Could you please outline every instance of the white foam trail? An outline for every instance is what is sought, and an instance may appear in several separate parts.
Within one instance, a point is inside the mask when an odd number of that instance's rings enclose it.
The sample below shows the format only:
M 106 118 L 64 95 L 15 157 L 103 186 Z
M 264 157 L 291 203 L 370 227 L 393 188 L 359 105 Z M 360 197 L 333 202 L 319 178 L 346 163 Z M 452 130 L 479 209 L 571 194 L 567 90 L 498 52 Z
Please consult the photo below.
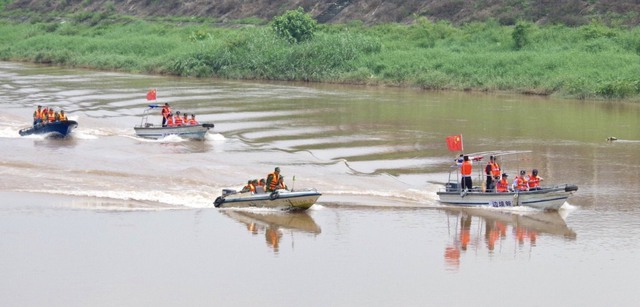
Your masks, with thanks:
M 207 195 L 197 194 L 202 192 L 197 191 L 181 190 L 178 195 L 170 193 L 166 191 L 154 190 L 149 191 L 127 190 L 80 190 L 20 190 L 20 192 L 57 194 L 61 195 L 87 197 L 94 197 L 119 200 L 126 200 L 152 202 L 163 204 L 187 207 L 190 208 L 204 208 L 213 207 L 213 202 L 211 197 Z
M 71 137 L 73 138 L 85 140 L 93 140 L 98 139 L 98 136 L 88 133 L 85 131 L 80 131 L 76 130 L 71 133 Z
M 225 141 L 226 139 L 222 134 L 218 133 L 207 133 L 205 136 L 207 140 L 216 141 Z
M 1 128 L 0 129 L 0 138 L 17 138 L 21 137 L 18 132 L 20 130 L 19 129 L 11 127 L 3 127 Z

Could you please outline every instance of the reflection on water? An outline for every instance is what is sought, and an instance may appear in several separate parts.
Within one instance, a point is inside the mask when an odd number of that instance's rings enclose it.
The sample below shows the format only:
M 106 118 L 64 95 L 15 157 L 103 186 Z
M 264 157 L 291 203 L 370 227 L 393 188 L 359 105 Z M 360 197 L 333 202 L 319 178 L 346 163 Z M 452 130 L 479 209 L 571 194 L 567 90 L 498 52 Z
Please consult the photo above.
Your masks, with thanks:
M 231 209 L 227 210 L 219 210 L 225 215 L 245 225 L 248 231 L 253 235 L 263 234 L 267 245 L 272 249 L 275 254 L 278 254 L 283 236 L 284 231 L 291 232 L 291 247 L 294 248 L 293 239 L 294 241 L 294 233 L 304 233 L 316 235 L 321 234 L 321 229 L 316 223 L 311 216 L 304 212 L 290 212 L 286 213 L 276 212 L 255 212 L 247 210 L 236 210 Z
M 538 236 L 559 236 L 569 240 L 575 240 L 577 236 L 575 232 L 568 227 L 563 216 L 557 212 L 507 212 L 490 209 L 474 208 L 446 208 L 449 241 L 445 247 L 444 257 L 446 268 L 451 271 L 459 271 L 461 264 L 461 258 L 467 254 L 477 257 L 488 257 L 492 258 L 504 253 L 510 254 L 514 257 L 525 255 L 530 257 L 530 251 L 538 245 Z

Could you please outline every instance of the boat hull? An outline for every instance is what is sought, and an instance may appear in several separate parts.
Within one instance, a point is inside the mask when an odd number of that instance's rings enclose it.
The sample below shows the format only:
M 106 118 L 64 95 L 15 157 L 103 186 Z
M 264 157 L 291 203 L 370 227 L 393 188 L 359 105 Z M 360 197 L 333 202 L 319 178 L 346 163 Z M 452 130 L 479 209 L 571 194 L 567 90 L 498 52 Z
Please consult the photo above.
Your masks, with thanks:
M 219 197 L 214 201 L 214 205 L 219 208 L 248 208 L 252 207 L 259 208 L 266 208 L 287 211 L 302 211 L 306 210 L 314 204 L 322 194 L 314 190 L 302 191 L 298 191 L 292 192 L 284 190 L 279 190 L 272 193 L 250 194 L 252 193 L 237 193 Z
M 43 124 L 37 124 L 31 127 L 22 129 L 18 132 L 21 136 L 25 136 L 35 134 L 49 134 L 55 137 L 65 137 L 73 131 L 79 124 L 75 121 L 69 120 L 71 121 L 62 121 L 54 122 Z
M 503 193 L 499 193 L 474 191 L 463 193 L 456 191 L 451 191 L 437 192 L 441 202 L 448 205 L 470 207 L 483 206 L 498 207 L 510 207 L 525 206 L 542 210 L 558 210 L 578 187 L 568 185 L 560 186 L 544 188 L 541 190 Z
M 199 140 L 204 140 L 205 136 L 208 131 L 213 125 L 207 125 L 182 126 L 178 127 L 156 127 L 152 126 L 146 127 L 134 127 L 135 132 L 137 136 L 144 138 L 155 139 L 160 139 L 172 135 L 176 135 L 180 137 L 185 138 Z

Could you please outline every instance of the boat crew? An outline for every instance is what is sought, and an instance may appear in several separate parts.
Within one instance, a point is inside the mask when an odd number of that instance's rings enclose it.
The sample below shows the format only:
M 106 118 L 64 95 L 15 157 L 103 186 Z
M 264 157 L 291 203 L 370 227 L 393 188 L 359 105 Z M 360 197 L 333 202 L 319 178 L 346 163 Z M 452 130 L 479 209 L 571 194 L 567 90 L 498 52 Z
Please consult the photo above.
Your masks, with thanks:
M 64 111 L 65 110 L 61 110 L 59 114 L 59 120 L 62 121 L 68 121 L 68 119 Z
M 191 119 L 189 121 L 189 125 L 199 125 L 198 121 L 195 118 L 195 114 L 191 114 Z
M 473 186 L 472 181 L 472 163 L 469 159 L 469 158 L 468 154 L 463 156 L 463 161 L 460 166 L 461 178 L 462 176 L 461 183 L 461 189 L 464 190 L 471 190 Z
M 53 109 L 49 109 L 48 112 L 47 117 L 47 121 L 50 122 L 54 122 L 56 120 L 55 113 Z
M 527 177 L 528 184 L 529 188 L 529 190 L 541 190 L 540 185 L 540 181 L 541 181 L 545 180 L 543 178 L 538 176 L 538 171 L 537 169 L 533 169 L 532 172 L 532 174 Z
M 268 192 L 272 192 L 276 190 L 277 189 L 277 185 L 280 177 L 280 168 L 276 166 L 273 173 L 268 174 L 266 181 L 266 189 Z
M 278 180 L 278 184 L 276 186 L 276 190 L 281 189 L 288 190 L 287 186 L 284 183 L 284 176 L 280 176 Z
M 263 178 L 259 180 L 258 186 L 264 186 L 262 187 L 266 186 L 266 182 L 264 178 Z
M 513 190 L 520 191 L 527 191 L 529 188 L 527 180 L 525 177 L 526 173 L 523 169 L 520 172 L 520 176 L 517 176 L 514 181 L 512 186 Z
M 38 105 L 36 110 L 34 111 L 33 116 L 34 121 L 33 124 L 35 125 L 42 122 L 42 120 L 43 122 L 44 112 L 41 105 Z
M 174 127 L 174 123 L 173 116 L 170 112 L 167 116 L 167 117 L 165 125 L 167 127 Z
M 255 193 L 255 187 L 252 180 L 248 180 L 247 185 L 245 185 L 241 191 L 241 193 L 249 192 L 254 193 Z
M 504 172 L 501 176 L 501 180 L 499 180 L 496 184 L 496 191 L 499 192 L 509 192 L 509 188 L 508 175 L 505 173 Z
M 183 120 L 183 125 L 190 125 L 190 122 L 188 118 L 188 114 L 186 113 L 184 113 Z
M 167 103 L 165 103 L 161 111 L 162 117 L 163 115 L 162 127 L 166 127 L 167 125 L 167 119 L 169 115 L 170 113 L 171 115 L 171 109 L 169 104 Z
M 498 159 L 494 156 L 490 156 L 490 160 L 485 168 L 486 180 L 486 190 L 489 191 L 494 189 L 495 185 L 494 181 L 496 181 L 500 180 L 501 170 L 499 165 L 496 160 Z
M 60 121 L 60 115 L 58 111 L 57 110 L 54 114 L 54 117 L 56 122 Z
M 176 111 L 176 113 L 173 120 L 174 126 L 181 126 L 183 125 L 183 121 L 180 115 L 181 114 L 180 111 Z

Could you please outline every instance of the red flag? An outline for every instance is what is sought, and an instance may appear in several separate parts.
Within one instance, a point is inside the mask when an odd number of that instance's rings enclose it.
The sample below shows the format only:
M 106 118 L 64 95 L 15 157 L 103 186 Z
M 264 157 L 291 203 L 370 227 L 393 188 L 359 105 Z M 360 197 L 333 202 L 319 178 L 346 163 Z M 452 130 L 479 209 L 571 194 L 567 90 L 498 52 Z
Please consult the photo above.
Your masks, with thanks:
M 149 100 L 156 100 L 156 89 L 151 89 L 153 90 L 149 90 L 146 96 L 146 99 Z
M 463 145 L 462 136 L 460 133 L 459 135 L 449 136 L 446 139 L 447 145 L 449 150 L 452 151 L 463 151 Z

